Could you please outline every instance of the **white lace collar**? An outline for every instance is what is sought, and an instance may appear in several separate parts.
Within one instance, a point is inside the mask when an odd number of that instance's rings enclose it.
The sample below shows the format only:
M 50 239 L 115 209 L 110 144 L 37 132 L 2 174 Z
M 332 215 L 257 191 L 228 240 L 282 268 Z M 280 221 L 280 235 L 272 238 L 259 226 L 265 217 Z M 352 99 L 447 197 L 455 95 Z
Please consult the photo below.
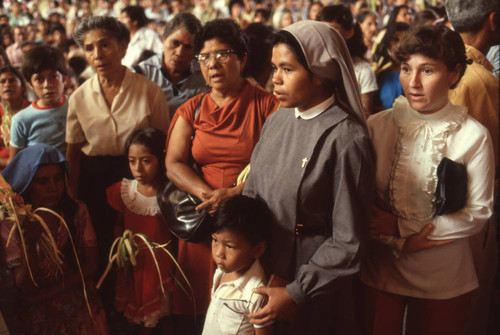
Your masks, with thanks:
M 460 106 L 455 106 L 449 103 L 441 110 L 432 114 L 421 114 L 410 107 L 405 97 L 398 97 L 393 106 L 393 111 L 396 123 L 399 128 L 399 136 L 391 172 L 390 187 L 390 194 L 391 204 L 395 212 L 400 216 L 406 219 L 421 221 L 427 220 L 433 217 L 435 212 L 434 195 L 437 182 L 436 170 L 442 158 L 446 156 L 446 142 L 449 134 L 460 125 L 467 115 L 467 108 Z
M 155 196 L 151 197 L 145 196 L 138 192 L 137 187 L 138 183 L 136 179 L 131 180 L 123 178 L 121 186 L 121 197 L 124 203 L 129 210 L 135 214 L 149 216 L 153 216 L 160 213 L 156 198 Z

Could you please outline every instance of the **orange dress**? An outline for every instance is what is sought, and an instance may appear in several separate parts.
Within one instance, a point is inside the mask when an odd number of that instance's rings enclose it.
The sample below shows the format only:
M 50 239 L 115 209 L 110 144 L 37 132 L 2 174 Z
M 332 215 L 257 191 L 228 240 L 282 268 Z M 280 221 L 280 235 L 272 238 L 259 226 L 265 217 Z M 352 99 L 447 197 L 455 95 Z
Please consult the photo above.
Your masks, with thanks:
M 217 106 L 209 94 L 205 96 L 200 106 L 200 112 L 197 118 L 193 123 L 195 109 L 203 94 L 195 96 L 177 109 L 170 126 L 170 132 L 179 116 L 188 122 L 195 130 L 195 135 L 192 145 L 192 156 L 201 168 L 201 177 L 213 189 L 230 187 L 234 185 L 239 174 L 249 163 L 252 151 L 258 141 L 262 127 L 267 117 L 278 108 L 279 102 L 273 95 L 247 82 L 239 96 L 222 107 Z M 212 259 L 210 240 L 197 244 L 179 241 L 178 252 L 178 261 L 190 282 L 193 288 L 196 301 L 196 314 L 205 314 L 210 301 L 210 292 L 215 265 Z M 173 301 L 173 313 L 180 315 L 190 315 L 194 313 L 193 304 L 177 284 L 174 288 Z

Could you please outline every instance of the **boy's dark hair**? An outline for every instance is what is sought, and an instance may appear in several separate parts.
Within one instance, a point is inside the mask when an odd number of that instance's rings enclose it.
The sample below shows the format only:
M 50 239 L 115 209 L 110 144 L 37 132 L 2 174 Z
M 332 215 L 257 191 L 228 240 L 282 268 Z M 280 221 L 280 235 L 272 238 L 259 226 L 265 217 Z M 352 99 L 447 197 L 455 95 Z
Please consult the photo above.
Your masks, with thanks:
M 241 195 L 237 195 L 224 201 L 217 211 L 215 223 L 213 224 L 212 233 L 224 231 L 228 231 L 242 234 L 249 243 L 253 246 L 263 241 L 267 241 L 269 229 L 272 220 L 272 216 L 264 200 L 256 199 Z
M 453 89 L 458 83 L 465 72 L 467 59 L 466 56 L 465 46 L 459 33 L 450 29 L 443 25 L 428 26 L 418 26 L 410 30 L 401 40 L 398 48 L 395 53 L 395 57 L 400 63 L 406 61 L 413 55 L 418 54 L 434 59 L 441 60 L 447 67 L 450 71 L 455 69 L 457 65 L 461 65 L 461 71 L 459 75 L 459 79 L 449 88 Z
M 123 8 L 121 12 L 122 12 L 126 13 L 129 18 L 130 18 L 132 22 L 137 21 L 138 28 L 141 28 L 147 25 L 148 21 L 148 19 L 143 8 L 142 7 L 137 5 L 135 6 L 130 5 Z
M 81 76 L 80 75 L 86 68 L 88 64 L 85 58 L 81 56 L 73 56 L 68 60 L 68 64 L 69 66 L 77 76 Z
M 64 76 L 68 75 L 64 56 L 59 49 L 45 45 L 41 45 L 35 47 L 27 52 L 22 61 L 22 74 L 27 82 L 31 83 L 31 79 L 34 74 L 39 73 L 45 70 L 52 70 L 59 71 Z
M 125 147 L 125 156 L 128 157 L 130 147 L 132 144 L 136 144 L 141 145 L 147 148 L 158 160 L 160 172 L 159 173 L 162 179 L 166 178 L 165 159 L 166 152 L 165 154 L 166 135 L 161 131 L 157 129 L 149 127 L 146 127 L 135 130 L 132 134 L 127 140 Z
M 268 21 L 270 17 L 270 11 L 263 8 L 260 8 L 255 11 L 255 15 L 256 17 L 258 13 L 259 14 L 263 16 L 266 22 Z

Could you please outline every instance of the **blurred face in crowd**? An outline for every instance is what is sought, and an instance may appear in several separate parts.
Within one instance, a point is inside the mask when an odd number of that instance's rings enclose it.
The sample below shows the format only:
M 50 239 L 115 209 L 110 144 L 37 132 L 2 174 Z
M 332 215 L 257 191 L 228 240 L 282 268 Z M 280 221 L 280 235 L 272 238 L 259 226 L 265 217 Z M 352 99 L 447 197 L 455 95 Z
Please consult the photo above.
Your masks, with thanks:
M 284 12 L 281 19 L 281 25 L 282 27 L 286 27 L 294 23 L 294 20 L 292 14 L 289 12 Z
M 3 43 L 4 47 L 6 47 L 12 44 L 13 42 L 12 37 L 10 33 L 5 33 L 3 36 Z
M 232 18 L 239 18 L 241 16 L 242 10 L 243 9 L 241 5 L 239 3 L 235 3 L 231 8 L 231 12 L 230 14 Z
M 267 22 L 266 19 L 262 13 L 256 13 L 256 15 L 254 17 L 253 22 L 260 22 L 265 23 Z
M 396 17 L 396 22 L 403 22 L 409 24 L 411 24 L 411 20 L 412 20 L 411 16 L 407 8 L 401 8 L 397 16 Z
M 209 8 L 211 0 L 197 0 L 197 4 L 201 9 L 205 9 L 205 10 Z
M 171 9 L 173 13 L 179 13 L 183 11 L 184 9 L 182 2 L 178 0 L 176 0 L 171 2 Z
M 36 39 L 36 35 L 37 29 L 35 25 L 33 24 L 31 24 L 26 27 L 26 40 L 31 41 L 35 40 Z
M 20 27 L 15 27 L 14 30 L 14 34 L 13 32 L 14 37 L 14 41 L 18 44 L 20 45 L 21 44 L 24 42 L 25 32 L 24 33 L 24 28 Z
M 312 5 L 309 12 L 309 19 L 314 20 L 316 20 L 316 18 L 318 14 L 322 9 L 323 8 L 320 4 L 316 3 Z
M 137 21 L 132 21 L 132 20 L 128 15 L 126 12 L 122 11 L 119 15 L 118 19 L 121 22 L 125 25 L 130 32 L 133 32 L 137 30 Z
M 377 33 L 378 29 L 377 27 L 376 16 L 374 15 L 370 15 L 365 18 L 365 19 L 360 25 L 363 35 L 364 39 L 367 41 L 372 41 L 375 37 Z
M 193 49 L 192 42 L 193 36 L 183 28 L 179 28 L 165 39 L 163 43 L 164 49 L 164 54 L 163 58 L 164 64 L 167 69 L 168 73 L 186 73 L 190 68 L 191 61 L 193 60 Z
M 5 72 L 0 75 L 0 97 L 3 102 L 7 101 L 11 101 L 22 98 L 23 92 L 21 80 L 12 72 Z
M 423 114 L 431 114 L 436 112 L 443 108 L 448 102 L 448 97 L 449 87 L 453 85 L 459 78 L 459 74 L 458 67 L 450 71 L 444 62 L 440 60 L 431 58 L 420 54 L 414 54 L 401 64 L 400 79 L 404 92 L 411 107 L 419 112 Z

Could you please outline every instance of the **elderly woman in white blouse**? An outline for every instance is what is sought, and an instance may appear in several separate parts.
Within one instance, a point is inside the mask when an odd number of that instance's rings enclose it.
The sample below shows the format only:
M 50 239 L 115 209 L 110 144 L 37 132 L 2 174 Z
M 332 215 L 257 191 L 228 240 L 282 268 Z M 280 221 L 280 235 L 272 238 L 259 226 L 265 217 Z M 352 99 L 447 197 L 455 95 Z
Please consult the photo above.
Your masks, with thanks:
M 75 40 L 84 50 L 88 62 L 96 73 L 94 77 L 90 78 L 72 94 L 69 100 L 66 134 L 67 150 L 67 159 L 70 164 L 69 189 L 71 195 L 78 197 L 87 203 L 96 232 L 99 245 L 101 266 L 106 262 L 106 255 L 113 237 L 114 212 L 107 204 L 105 191 L 107 187 L 129 175 L 127 158 L 124 153 L 126 140 L 138 128 L 153 127 L 166 133 L 169 126 L 168 105 L 160 88 L 143 76 L 132 72 L 120 63 L 127 49 L 130 34 L 124 25 L 112 17 L 96 16 L 85 19 L 75 30 Z

